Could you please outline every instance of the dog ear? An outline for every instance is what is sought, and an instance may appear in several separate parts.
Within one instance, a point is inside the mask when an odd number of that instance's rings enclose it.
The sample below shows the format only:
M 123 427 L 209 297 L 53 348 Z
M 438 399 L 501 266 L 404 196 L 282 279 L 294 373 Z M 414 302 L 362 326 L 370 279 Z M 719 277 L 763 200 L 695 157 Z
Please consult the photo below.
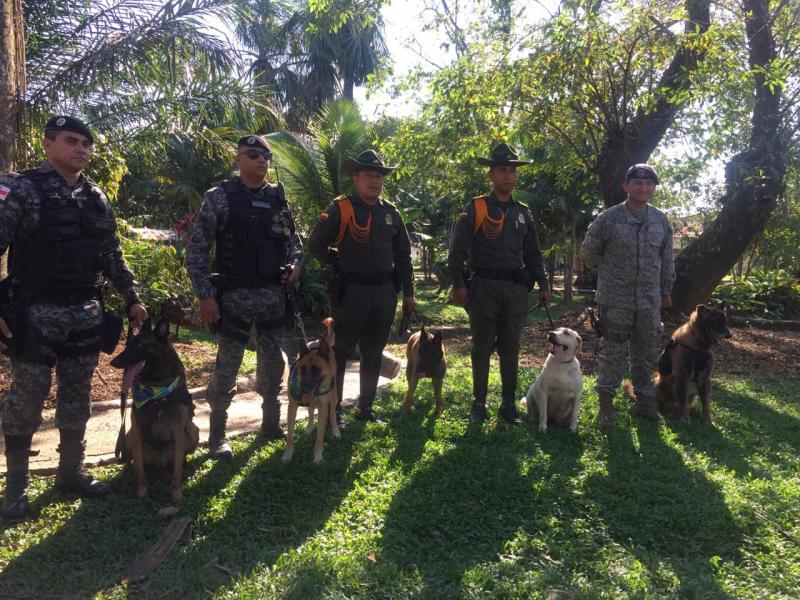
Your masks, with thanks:
M 433 336 L 433 343 L 436 344 L 441 344 L 442 342 L 442 333 L 441 331 L 437 331 Z
M 155 334 L 157 338 L 163 340 L 167 340 L 169 336 L 170 330 L 170 322 L 165 318 L 161 318 L 156 325 Z
M 577 340 L 577 344 L 575 352 L 576 355 L 580 353 L 582 350 L 582 339 L 580 335 L 576 335 Z
M 423 338 L 427 338 L 429 334 L 428 333 L 426 330 L 424 325 L 423 325 L 420 330 L 420 337 Z
M 305 344 L 301 344 L 298 354 L 298 359 L 299 359 L 305 356 L 310 353 L 309 349 Z
M 704 315 L 708 312 L 709 308 L 704 304 L 699 304 L 701 305 L 697 305 L 696 309 L 698 316 L 702 317 Z

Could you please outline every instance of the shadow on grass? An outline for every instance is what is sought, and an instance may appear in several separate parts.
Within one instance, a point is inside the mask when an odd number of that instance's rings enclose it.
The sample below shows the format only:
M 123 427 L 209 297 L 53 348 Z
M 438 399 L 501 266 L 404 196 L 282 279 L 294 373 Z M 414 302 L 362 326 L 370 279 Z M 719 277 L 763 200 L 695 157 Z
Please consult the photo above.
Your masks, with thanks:
M 657 588 L 672 576 L 664 570 L 671 571 L 679 579 L 678 590 L 681 597 L 729 597 L 720 587 L 715 575 L 714 560 L 737 561 L 742 538 L 719 487 L 699 471 L 687 467 L 678 451 L 664 442 L 660 434 L 658 424 L 634 420 L 633 429 L 615 428 L 607 433 L 607 473 L 599 473 L 590 477 L 586 485 L 586 493 L 596 504 L 609 536 L 636 558 L 649 574 L 651 584 Z
M 132 475 L 118 470 L 112 481 L 114 493 L 106 500 L 81 502 L 76 511 L 71 509 L 71 501 L 47 489 L 35 499 L 34 506 L 41 511 L 37 520 L 18 525 L 26 536 L 44 536 L 11 560 L 0 575 L 0 597 L 40 598 L 57 597 L 88 597 L 117 586 L 118 593 L 143 598 L 168 598 L 205 597 L 230 582 L 229 575 L 247 575 L 256 565 L 271 564 L 281 553 L 296 546 L 322 526 L 349 489 L 360 467 L 349 464 L 352 447 L 361 436 L 361 427 L 352 426 L 341 441 L 326 440 L 326 462 L 319 466 L 312 465 L 312 443 L 308 436 L 299 436 L 293 463 L 285 466 L 280 459 L 284 446 L 281 442 L 267 445 L 255 435 L 234 440 L 234 461 L 209 463 L 204 450 L 189 459 L 185 472 L 184 499 L 179 515 L 192 517 L 189 541 L 185 535 L 163 563 L 148 579 L 125 592 L 117 583 L 123 572 L 157 540 L 166 522 L 156 514 L 159 505 L 152 501 L 134 499 Z M 151 499 L 169 505 L 169 477 L 149 478 Z M 63 524 L 52 531 L 53 519 L 63 519 Z
M 394 496 L 385 518 L 380 551 L 375 566 L 375 580 L 391 581 L 398 572 L 417 583 L 415 596 L 426 599 L 460 597 L 467 574 L 473 567 L 497 562 L 507 543 L 522 530 L 537 527 L 532 516 L 542 511 L 539 495 L 543 489 L 540 484 L 546 481 L 546 493 L 569 495 L 583 449 L 578 437 L 570 432 L 558 431 L 551 436 L 532 439 L 530 431 L 524 426 L 509 428 L 503 425 L 467 426 L 464 434 L 452 433 L 465 430 L 450 423 L 442 427 L 444 433 L 427 452 L 424 465 L 411 470 L 408 482 Z M 418 436 L 419 440 L 401 442 L 414 457 L 428 436 L 424 430 L 414 430 L 412 421 L 397 437 Z

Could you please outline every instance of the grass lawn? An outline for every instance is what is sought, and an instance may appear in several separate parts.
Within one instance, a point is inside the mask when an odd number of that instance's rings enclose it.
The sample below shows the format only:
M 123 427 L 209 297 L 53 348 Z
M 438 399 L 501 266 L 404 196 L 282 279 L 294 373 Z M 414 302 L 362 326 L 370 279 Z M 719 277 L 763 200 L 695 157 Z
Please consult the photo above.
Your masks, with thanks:
M 588 378 L 577 434 L 555 429 L 543 436 L 530 427 L 471 426 L 466 422 L 470 384 L 468 358 L 452 352 L 445 393 L 447 407 L 441 419 L 433 419 L 430 383 L 422 383 L 411 415 L 398 413 L 405 382 L 402 377 L 378 403 L 389 424 L 349 424 L 341 441 L 328 441 L 322 466 L 312 465 L 312 440 L 302 435 L 292 465 L 280 462 L 283 443 L 265 444 L 252 434 L 235 440 L 233 464 L 210 463 L 200 451 L 190 459 L 182 514 L 193 519 L 190 531 L 149 579 L 128 589 L 116 583 L 122 572 L 156 540 L 165 523 L 155 512 L 170 501 L 166 476 L 151 485 L 151 501 L 134 500 L 132 477 L 116 467 L 98 469 L 95 475 L 113 480 L 114 496 L 102 502 L 67 499 L 52 491 L 52 478 L 33 479 L 34 521 L 13 525 L 0 522 L 0 597 L 5 598 L 319 598 L 725 598 L 796 598 L 800 585 L 800 381 L 722 378 L 713 391 L 715 426 L 646 423 L 629 417 L 622 396 L 617 397 L 619 427 L 603 434 L 593 425 L 598 401 Z M 536 373 L 523 371 L 520 386 L 526 388 Z M 494 365 L 490 392 L 500 392 Z

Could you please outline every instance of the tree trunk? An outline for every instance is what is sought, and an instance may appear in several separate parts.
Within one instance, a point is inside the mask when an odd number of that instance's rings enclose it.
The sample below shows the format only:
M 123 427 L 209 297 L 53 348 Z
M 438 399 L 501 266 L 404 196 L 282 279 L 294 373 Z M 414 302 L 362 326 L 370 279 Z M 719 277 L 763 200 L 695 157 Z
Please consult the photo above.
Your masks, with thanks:
M 763 229 L 775 207 L 778 196 L 784 192 L 785 164 L 784 160 L 785 146 L 779 135 L 780 120 L 781 85 L 774 85 L 771 90 L 765 83 L 764 73 L 769 72 L 770 64 L 776 57 L 775 46 L 771 25 L 774 15 L 769 14 L 769 0 L 744 0 L 743 5 L 746 15 L 745 23 L 749 49 L 749 61 L 755 85 L 755 96 L 749 150 L 734 157 L 726 167 L 726 195 L 720 200 L 723 206 L 716 221 L 683 251 L 676 260 L 677 281 L 672 295 L 676 306 L 685 312 L 708 300 L 713 290 Z
M 24 112 L 25 76 L 25 62 L 22 0 L 0 0 L 0 116 L 0 140 L 4 140 L 0 147 L 0 176 L 15 169 L 21 158 L 23 121 Z M 5 277 L 7 273 L 7 252 L 0 255 L 0 278 Z
M 354 80 L 352 76 L 346 74 L 343 81 L 343 97 L 352 101 L 354 92 Z
M 677 51 L 670 64 L 661 76 L 659 87 L 662 91 L 658 100 L 653 107 L 640 108 L 630 121 L 608 131 L 596 161 L 594 170 L 599 179 L 604 206 L 608 208 L 625 200 L 622 184 L 626 170 L 633 164 L 646 162 L 669 128 L 682 104 L 669 101 L 675 92 L 687 89 L 691 86 L 691 78 L 686 74 L 695 69 L 704 56 L 703 46 L 695 44 L 692 39 L 687 39 L 685 44 Z M 709 0 L 685 0 L 688 16 L 685 26 L 686 33 L 707 31 L 710 21 Z
M 574 266 L 576 251 L 576 242 L 575 221 L 573 216 L 569 224 L 568 239 L 564 268 L 564 305 L 568 308 L 573 302 L 573 286 Z

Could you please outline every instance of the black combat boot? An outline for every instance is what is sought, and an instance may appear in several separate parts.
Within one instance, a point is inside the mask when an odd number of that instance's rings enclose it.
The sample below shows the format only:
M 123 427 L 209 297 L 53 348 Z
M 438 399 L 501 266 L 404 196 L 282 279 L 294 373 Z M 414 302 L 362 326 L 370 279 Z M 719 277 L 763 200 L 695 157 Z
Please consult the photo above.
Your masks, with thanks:
M 227 409 L 212 409 L 210 416 L 209 437 L 208 446 L 210 455 L 213 459 L 230 461 L 232 458 L 232 451 L 225 436 L 225 432 L 227 419 Z
M 362 352 L 360 370 L 360 392 L 356 417 L 359 421 L 381 422 L 379 415 L 371 408 L 375 397 L 380 373 L 380 368 L 382 356 L 381 354 L 366 356 Z
M 261 435 L 269 441 L 282 440 L 286 439 L 285 433 L 280 425 L 280 406 L 279 402 L 269 402 L 265 400 L 262 404 L 262 422 L 260 430 Z
M 487 405 L 485 400 L 474 400 L 468 417 L 471 423 L 482 423 L 485 421 L 487 414 Z
M 0 512 L 3 518 L 10 520 L 22 520 L 27 518 L 30 514 L 27 492 L 30 480 L 29 467 L 30 448 L 32 436 L 19 436 L 5 435 L 5 442 L 6 448 L 5 452 L 7 468 L 6 489 Z
M 76 494 L 85 498 L 103 498 L 108 495 L 111 488 L 109 484 L 95 480 L 91 476 L 84 468 L 84 462 L 85 444 L 84 439 L 85 429 L 77 430 L 68 430 L 60 429 L 59 462 L 55 485 L 56 489 L 65 494 Z
M 498 414 L 503 420 L 512 425 L 516 425 L 520 423 L 520 421 L 514 398 L 503 398 L 501 405 L 498 411 Z

